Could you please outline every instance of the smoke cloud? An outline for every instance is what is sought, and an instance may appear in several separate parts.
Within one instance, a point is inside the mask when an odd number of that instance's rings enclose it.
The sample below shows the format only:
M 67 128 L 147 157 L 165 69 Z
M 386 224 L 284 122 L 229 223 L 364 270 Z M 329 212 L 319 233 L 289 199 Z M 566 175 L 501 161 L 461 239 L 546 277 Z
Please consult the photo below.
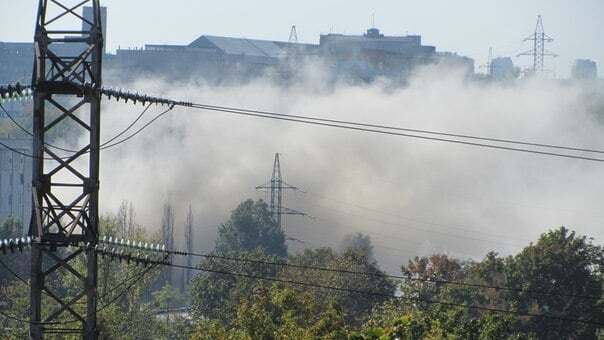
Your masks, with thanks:
M 344 235 L 355 232 L 371 234 L 376 257 L 387 270 L 394 271 L 411 256 L 442 252 L 463 258 L 480 258 L 491 250 L 510 255 L 548 229 L 566 225 L 601 242 L 604 237 L 599 208 L 604 185 L 601 163 L 542 156 L 336 129 L 183 108 L 177 108 L 129 142 L 101 153 L 101 211 L 116 212 L 122 200 L 133 201 L 139 222 L 151 230 L 159 229 L 162 205 L 168 201 L 175 207 L 177 242 L 182 242 L 183 227 L 189 204 L 194 208 L 197 251 L 206 251 L 212 248 L 218 224 L 228 219 L 231 210 L 245 198 L 265 198 L 266 194 L 253 189 L 269 180 L 275 152 L 280 152 L 284 180 L 305 190 L 307 194 L 287 192 L 284 205 L 307 213 L 314 218 L 292 216 L 285 219 L 285 233 L 306 243 L 290 243 L 293 252 L 303 247 L 337 246 Z M 601 120 L 604 107 L 601 85 L 534 79 L 511 84 L 490 84 L 465 80 L 462 73 L 436 66 L 421 69 L 402 87 L 383 79 L 369 84 L 329 83 L 326 68 L 307 66 L 304 76 L 285 86 L 266 78 L 235 85 L 213 85 L 196 82 L 181 84 L 159 79 L 142 79 L 118 86 L 150 94 L 201 103 L 249 108 L 363 122 L 583 147 L 604 148 L 604 135 Z M 131 122 L 143 108 L 110 101 L 103 104 L 103 140 L 109 139 Z M 152 107 L 146 118 L 160 111 L 163 107 Z

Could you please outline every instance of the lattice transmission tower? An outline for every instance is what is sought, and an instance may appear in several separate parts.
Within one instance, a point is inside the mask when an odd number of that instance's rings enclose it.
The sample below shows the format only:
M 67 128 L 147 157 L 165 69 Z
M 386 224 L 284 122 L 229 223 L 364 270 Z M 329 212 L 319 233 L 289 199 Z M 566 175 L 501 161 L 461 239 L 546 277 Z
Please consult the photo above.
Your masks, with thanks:
M 297 215 L 306 216 L 306 214 L 283 206 L 284 192 L 285 190 L 289 190 L 303 192 L 302 190 L 285 182 L 282 177 L 280 163 L 279 153 L 275 153 L 272 175 L 270 181 L 263 185 L 255 187 L 259 190 L 268 190 L 270 193 L 269 209 L 273 218 L 280 228 L 282 225 L 282 215 Z
M 558 55 L 554 53 L 549 51 L 545 48 L 545 44 L 553 41 L 553 38 L 545 34 L 541 15 L 538 15 L 535 32 L 522 41 L 533 41 L 533 48 L 517 55 L 518 57 L 523 56 L 533 56 L 532 74 L 542 74 L 544 70 L 544 60 L 546 56 L 553 57 L 557 57 Z
M 289 43 L 293 43 L 297 44 L 298 43 L 298 39 L 297 30 L 295 25 L 292 25 L 289 36 L 288 41 Z
M 100 0 L 39 0 L 34 37 L 35 57 L 32 83 L 34 87 L 33 135 L 32 212 L 29 234 L 32 238 L 31 277 L 31 307 L 30 338 L 41 339 L 51 334 L 78 334 L 85 339 L 94 339 L 98 337 L 96 314 L 97 306 L 97 255 L 94 248 L 98 242 L 98 214 L 100 119 L 101 88 L 102 84 L 101 69 L 103 50 L 103 42 Z M 85 143 L 74 152 L 60 153 L 49 148 L 45 142 L 47 136 L 68 125 L 73 136 L 84 136 Z M 56 291 L 49 283 L 49 279 L 59 274 L 68 275 L 79 283 L 68 291 Z M 86 18 L 76 13 L 85 5 L 92 6 L 92 15 Z M 73 264 L 80 259 L 84 264 L 83 269 Z M 64 28 L 75 23 L 81 26 L 69 29 Z

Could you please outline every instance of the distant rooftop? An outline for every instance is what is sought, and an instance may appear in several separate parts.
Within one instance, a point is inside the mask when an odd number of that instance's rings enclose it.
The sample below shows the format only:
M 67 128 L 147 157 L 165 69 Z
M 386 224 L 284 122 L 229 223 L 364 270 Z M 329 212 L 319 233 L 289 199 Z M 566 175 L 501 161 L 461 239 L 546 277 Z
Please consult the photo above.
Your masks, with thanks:
M 273 41 L 261 40 L 255 39 L 239 38 L 223 37 L 217 36 L 203 35 L 187 46 L 191 48 L 214 49 L 220 50 L 226 54 L 277 58 L 282 55 L 282 48 Z

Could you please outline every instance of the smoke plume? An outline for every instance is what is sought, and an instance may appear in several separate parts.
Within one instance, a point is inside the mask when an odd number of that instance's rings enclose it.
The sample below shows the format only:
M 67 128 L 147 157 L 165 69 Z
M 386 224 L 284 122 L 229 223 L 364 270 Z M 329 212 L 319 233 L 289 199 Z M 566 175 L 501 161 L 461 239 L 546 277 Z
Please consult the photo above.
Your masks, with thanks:
M 604 236 L 599 207 L 604 185 L 601 163 L 550 157 L 299 124 L 178 107 L 129 142 L 101 153 L 101 211 L 116 212 L 122 200 L 133 201 L 140 222 L 152 231 L 159 228 L 163 203 L 169 202 L 175 207 L 177 244 L 182 244 L 182 234 L 189 203 L 195 214 L 196 249 L 200 251 L 211 250 L 218 224 L 228 219 L 231 210 L 245 198 L 265 198 L 265 194 L 253 188 L 269 180 L 274 154 L 279 151 L 284 180 L 305 190 L 307 194 L 287 192 L 284 205 L 307 213 L 314 218 L 286 217 L 286 234 L 306 242 L 289 244 L 293 252 L 302 247 L 337 246 L 344 235 L 361 231 L 371 236 L 376 257 L 385 268 L 394 271 L 411 256 L 442 252 L 463 258 L 480 258 L 492 250 L 511 255 L 547 229 L 566 225 L 601 242 Z M 601 86 L 539 79 L 503 84 L 469 81 L 461 73 L 436 66 L 419 70 L 403 87 L 381 79 L 370 84 L 328 83 L 325 68 L 308 66 L 303 76 L 284 86 L 267 77 L 241 84 L 213 85 L 196 82 L 180 84 L 159 79 L 142 79 L 118 86 L 154 95 L 200 103 L 240 107 L 355 121 L 582 147 L 604 148 L 604 132 L 600 121 L 604 108 Z M 103 140 L 109 139 L 132 121 L 142 108 L 111 101 L 103 104 Z M 146 119 L 163 109 L 152 107 Z

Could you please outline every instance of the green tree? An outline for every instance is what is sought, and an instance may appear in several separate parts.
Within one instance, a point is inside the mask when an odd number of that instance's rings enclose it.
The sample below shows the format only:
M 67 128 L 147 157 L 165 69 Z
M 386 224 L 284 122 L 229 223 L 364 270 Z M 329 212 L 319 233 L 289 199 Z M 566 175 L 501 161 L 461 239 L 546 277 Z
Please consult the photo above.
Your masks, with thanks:
M 367 256 L 367 252 L 356 249 L 347 249 L 342 253 L 336 253 L 330 248 L 320 248 L 318 249 L 306 249 L 303 253 L 291 256 L 289 262 L 296 265 L 305 266 L 325 267 L 337 271 L 327 271 L 303 269 L 292 267 L 284 267 L 279 274 L 279 278 L 300 282 L 306 282 L 326 286 L 343 288 L 352 291 L 358 291 L 378 294 L 361 294 L 343 291 L 323 290 L 313 290 L 318 301 L 328 301 L 332 299 L 341 307 L 347 322 L 353 326 L 359 326 L 368 318 L 372 309 L 388 300 L 388 295 L 395 295 L 395 285 L 380 268 L 376 261 Z M 371 275 L 359 275 L 340 272 L 336 270 L 345 271 L 371 273 Z M 294 288 L 300 292 L 309 289 L 303 286 L 298 286 Z
M 254 289 L 252 294 L 241 299 L 234 319 L 230 326 L 225 327 L 213 321 L 201 321 L 196 332 L 192 338 L 197 340 L 214 339 L 252 339 L 256 340 L 291 339 L 343 339 L 347 336 L 342 311 L 332 302 L 317 301 L 315 296 L 308 292 L 302 292 L 275 284 L 269 287 L 261 286 Z
M 138 265 L 117 260 L 107 256 L 99 256 L 98 261 L 98 325 L 101 339 L 134 339 L 163 338 L 162 325 L 156 317 L 151 292 L 152 285 L 156 282 L 159 276 L 158 268 L 154 268 Z M 100 218 L 99 222 L 100 234 L 114 238 L 124 238 L 129 237 L 143 242 L 158 243 L 159 236 L 149 237 L 140 225 L 128 232 L 122 228 L 118 217 L 114 215 L 105 215 Z M 81 281 L 69 272 L 64 272 L 53 281 L 56 291 L 73 291 L 81 286 Z M 84 269 L 84 263 L 81 257 L 70 263 L 81 273 Z M 76 307 L 82 312 L 84 307 L 85 299 Z M 64 318 L 71 318 L 67 313 Z
M 584 236 L 578 236 L 572 231 L 562 227 L 541 235 L 536 244 L 531 244 L 514 257 L 508 259 L 505 269 L 507 285 L 521 290 L 508 292 L 508 297 L 519 311 L 577 318 L 602 322 L 604 318 L 604 306 L 602 302 L 602 281 L 604 265 L 604 248 L 593 244 Z M 597 330 L 596 326 L 583 323 L 572 323 L 542 318 L 530 318 L 522 321 L 522 330 L 535 333 L 539 338 L 547 339 L 562 338 L 595 338 Z M 570 294 L 575 295 L 591 296 L 594 298 L 578 297 L 569 297 Z
M 349 339 L 354 340 L 382 340 L 445 339 L 473 339 L 477 340 L 498 339 L 530 339 L 531 337 L 516 331 L 514 316 L 504 316 L 497 314 L 486 314 L 482 317 L 477 318 L 471 315 L 467 309 L 438 307 L 425 310 L 408 311 L 395 318 L 382 321 L 380 326 L 371 322 L 359 331 L 351 333 Z
M 345 252 L 348 250 L 352 250 L 358 253 L 363 254 L 369 259 L 373 261 L 374 259 L 373 247 L 370 236 L 359 232 L 347 235 L 343 239 L 340 246 L 341 252 Z
M 158 314 L 158 316 L 160 327 L 155 335 L 156 338 L 171 339 L 183 339 L 188 338 L 193 329 L 192 325 L 186 317 L 177 308 L 182 306 L 185 302 L 185 298 L 179 290 L 169 284 L 167 284 L 159 290 L 152 293 L 155 307 Z
M 267 266 L 260 263 L 253 263 L 216 259 L 209 259 L 200 264 L 200 268 L 212 271 L 198 274 L 190 285 L 191 307 L 191 312 L 198 319 L 205 318 L 216 319 L 228 325 L 234 318 L 237 308 L 242 297 L 248 296 L 259 283 L 257 279 L 248 277 L 229 275 L 224 273 L 235 273 L 258 277 L 274 277 L 280 269 L 276 266 Z M 281 260 L 274 256 L 268 256 L 258 249 L 256 251 L 230 254 L 235 257 L 255 261 L 273 262 Z
M 261 200 L 255 201 L 248 199 L 239 205 L 232 213 L 230 219 L 219 227 L 215 248 L 215 252 L 219 254 L 230 254 L 261 249 L 265 254 L 276 256 L 283 258 L 287 257 L 287 248 L 285 242 L 285 235 L 283 231 L 273 219 L 266 203 Z
M 230 322 L 234 316 L 241 297 L 250 294 L 252 290 L 258 283 L 256 279 L 235 276 L 224 274 L 231 272 L 247 275 L 272 277 L 278 272 L 279 267 L 214 258 L 201 262 L 201 267 L 209 271 L 196 276 L 190 288 L 190 294 L 192 299 L 191 310 L 196 317 L 217 319 L 226 324 Z M 233 211 L 229 220 L 220 226 L 213 254 L 222 257 L 233 257 L 272 262 L 283 260 L 287 254 L 284 233 L 272 218 L 267 206 L 262 200 L 255 201 L 245 200 Z

